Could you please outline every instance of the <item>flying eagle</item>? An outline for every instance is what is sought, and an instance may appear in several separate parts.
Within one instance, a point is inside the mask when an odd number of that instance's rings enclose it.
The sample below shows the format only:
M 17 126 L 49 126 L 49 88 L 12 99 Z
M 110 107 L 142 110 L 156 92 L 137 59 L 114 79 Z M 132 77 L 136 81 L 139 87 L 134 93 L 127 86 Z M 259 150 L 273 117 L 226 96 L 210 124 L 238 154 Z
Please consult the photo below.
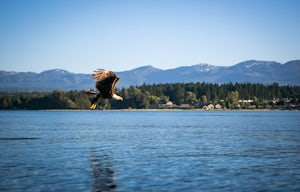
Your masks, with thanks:
M 85 93 L 90 94 L 97 94 L 95 98 L 93 99 L 92 104 L 90 107 L 90 109 L 95 109 L 97 105 L 100 101 L 104 99 L 108 99 L 123 100 L 123 98 L 115 94 L 115 88 L 117 83 L 120 79 L 114 72 L 103 69 L 96 69 L 98 70 L 94 71 L 93 78 L 96 82 L 96 87 L 98 91 L 99 92 L 91 91 L 85 91 Z

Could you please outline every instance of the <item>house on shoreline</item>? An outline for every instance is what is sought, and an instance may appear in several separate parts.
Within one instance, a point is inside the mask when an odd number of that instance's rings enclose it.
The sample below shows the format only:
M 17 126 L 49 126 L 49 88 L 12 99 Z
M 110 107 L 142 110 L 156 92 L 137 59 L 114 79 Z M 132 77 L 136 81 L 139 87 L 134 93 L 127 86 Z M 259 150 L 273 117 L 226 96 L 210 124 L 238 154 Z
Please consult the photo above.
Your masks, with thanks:
M 239 109 L 246 109 L 253 110 L 258 109 L 279 110 L 300 110 L 300 105 L 298 102 L 294 103 L 291 99 L 283 98 L 281 99 L 266 100 L 262 103 L 255 103 L 255 101 L 250 99 L 245 100 L 245 99 L 238 100 L 238 104 L 233 108 L 229 108 L 224 105 L 219 104 L 219 103 L 215 104 L 211 103 L 205 104 L 201 104 L 197 102 L 195 103 L 185 103 L 178 105 L 172 102 L 173 101 L 168 101 L 167 103 L 150 105 L 149 109 L 199 109 L 208 110 Z M 224 104 L 224 99 L 223 102 Z

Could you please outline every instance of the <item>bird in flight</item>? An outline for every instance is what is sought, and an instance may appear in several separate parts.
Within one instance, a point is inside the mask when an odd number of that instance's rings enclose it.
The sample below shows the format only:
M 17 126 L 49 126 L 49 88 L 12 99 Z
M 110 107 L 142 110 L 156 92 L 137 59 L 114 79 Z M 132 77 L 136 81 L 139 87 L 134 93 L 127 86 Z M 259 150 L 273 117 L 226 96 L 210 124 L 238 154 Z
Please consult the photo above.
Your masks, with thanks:
M 89 94 L 93 94 L 97 96 L 93 99 L 92 104 L 90 107 L 90 109 L 95 109 L 97 105 L 100 101 L 104 99 L 108 99 L 123 100 L 123 98 L 122 97 L 115 94 L 115 88 L 117 83 L 120 79 L 114 72 L 103 69 L 96 69 L 98 70 L 94 71 L 93 78 L 96 82 L 96 87 L 98 91 L 97 92 L 93 91 L 85 91 L 85 93 Z

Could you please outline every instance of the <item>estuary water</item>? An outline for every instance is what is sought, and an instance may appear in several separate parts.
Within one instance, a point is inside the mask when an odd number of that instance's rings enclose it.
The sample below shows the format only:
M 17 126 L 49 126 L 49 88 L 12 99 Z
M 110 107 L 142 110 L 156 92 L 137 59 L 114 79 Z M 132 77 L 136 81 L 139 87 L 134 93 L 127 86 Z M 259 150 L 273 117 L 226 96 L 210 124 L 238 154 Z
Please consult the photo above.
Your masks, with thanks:
M 296 111 L 0 111 L 0 191 L 79 191 L 124 191 L 128 192 L 143 191 L 252 191 L 300 191 L 300 112 Z

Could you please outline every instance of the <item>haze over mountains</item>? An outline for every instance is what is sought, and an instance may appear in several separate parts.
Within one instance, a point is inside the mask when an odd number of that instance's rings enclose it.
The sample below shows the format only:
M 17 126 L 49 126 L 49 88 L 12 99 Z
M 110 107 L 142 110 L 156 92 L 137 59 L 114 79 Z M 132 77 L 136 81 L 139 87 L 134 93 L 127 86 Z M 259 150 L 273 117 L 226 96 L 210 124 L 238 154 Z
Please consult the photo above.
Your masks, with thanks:
M 151 65 L 141 67 L 127 71 L 117 72 L 117 74 L 121 79 L 117 87 L 127 87 L 133 85 L 167 83 L 188 82 L 201 82 L 220 83 L 237 82 L 242 83 L 246 82 L 255 83 L 271 84 L 275 82 L 281 85 L 300 85 L 300 60 L 294 60 L 283 64 L 272 61 L 265 61 L 249 60 L 229 67 L 219 66 L 215 66 L 207 64 L 200 64 L 189 66 L 184 66 L 173 69 L 164 70 L 152 67 Z M 71 73 L 65 70 L 59 69 L 52 69 L 40 73 L 26 72 L 16 72 L 0 71 L 0 92 L 29 91 L 51 91 L 56 89 L 67 90 L 81 90 L 92 89 L 95 87 L 95 83 L 91 78 L 91 74 L 81 74 Z

